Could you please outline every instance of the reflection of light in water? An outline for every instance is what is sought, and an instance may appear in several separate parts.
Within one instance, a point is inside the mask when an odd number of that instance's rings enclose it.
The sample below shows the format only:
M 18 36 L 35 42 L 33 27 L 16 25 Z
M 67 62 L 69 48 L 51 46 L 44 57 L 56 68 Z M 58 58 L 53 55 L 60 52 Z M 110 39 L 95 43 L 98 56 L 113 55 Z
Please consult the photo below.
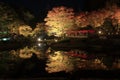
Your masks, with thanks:
M 41 47 L 41 43 L 38 43 L 38 46 Z
M 47 44 L 45 43 L 37 43 L 37 46 L 40 48 L 45 49 L 47 46 Z
M 3 38 L 3 41 L 7 41 L 7 38 Z
M 102 34 L 102 31 L 98 31 L 99 34 Z
M 0 40 L 5 41 L 7 41 L 11 39 L 9 38 L 3 38 Z

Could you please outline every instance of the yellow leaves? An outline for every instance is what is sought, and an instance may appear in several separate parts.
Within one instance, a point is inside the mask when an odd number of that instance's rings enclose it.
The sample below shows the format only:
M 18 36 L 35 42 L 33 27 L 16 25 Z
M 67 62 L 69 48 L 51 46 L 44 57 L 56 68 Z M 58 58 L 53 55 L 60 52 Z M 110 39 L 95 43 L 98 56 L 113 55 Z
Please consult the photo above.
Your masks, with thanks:
M 75 19 L 76 23 L 77 26 L 82 27 L 87 27 L 85 26 L 89 25 L 87 18 L 87 15 L 85 13 L 81 13 L 77 15 Z
M 73 9 L 67 8 L 62 6 L 60 7 L 56 7 L 52 9 L 52 10 L 48 12 L 47 17 L 43 20 L 46 21 L 46 25 L 50 26 L 47 28 L 48 34 L 55 33 L 57 37 L 58 36 L 62 36 L 64 34 L 62 33 L 66 31 L 65 30 L 70 28 L 73 27 L 74 23 L 74 16 Z M 59 30 L 56 30 L 57 29 Z
M 23 59 L 27 59 L 32 57 L 33 53 L 34 54 L 38 57 L 36 58 L 42 59 L 43 58 L 42 53 L 42 52 L 34 47 L 28 48 L 29 47 L 24 47 L 24 48 L 16 51 L 14 50 L 10 51 L 10 54 L 13 55 L 18 58 L 18 57 Z
M 120 12 L 120 8 L 119 8 L 116 6 L 110 6 L 110 8 L 105 8 L 100 10 L 94 11 L 87 13 L 82 13 L 82 12 L 77 15 L 75 21 L 76 19 L 76 24 L 81 27 L 84 26 L 84 27 L 88 25 L 91 25 L 93 27 L 98 27 L 102 25 L 103 25 L 104 22 L 106 18 L 111 18 L 112 15 L 112 19 L 117 19 L 119 24 L 120 22 L 120 14 L 119 16 Z
M 105 8 L 100 10 L 89 12 L 82 12 L 78 14 L 75 17 L 73 10 L 74 9 L 63 7 L 65 6 L 60 6 L 62 7 L 56 7 L 52 9 L 52 10 L 48 12 L 47 17 L 43 20 L 46 21 L 46 25 L 50 26 L 47 29 L 49 35 L 53 33 L 57 34 L 55 35 L 59 37 L 60 37 L 65 34 L 67 30 L 75 29 L 79 29 L 79 27 L 85 27 L 89 25 L 93 27 L 99 27 L 103 25 L 105 21 L 106 18 L 111 18 L 112 15 L 113 18 L 111 19 L 117 19 L 118 21 L 119 22 L 115 22 L 115 24 L 116 24 L 120 23 L 120 17 L 119 13 L 120 15 L 120 10 L 119 10 L 120 8 L 116 7 L 118 6 L 111 6 L 111 8 Z M 60 32 L 62 31 L 63 33 Z M 113 23 L 114 25 L 114 21 Z M 56 30 L 57 29 L 59 30 Z
M 25 36 L 26 37 L 30 35 L 31 35 L 32 29 L 30 26 L 26 25 L 21 25 L 23 26 L 19 26 L 19 34 Z
M 60 51 L 56 51 L 58 52 L 53 53 L 55 54 L 49 55 L 48 60 L 49 58 L 49 63 L 45 64 L 47 65 L 46 69 L 49 73 L 63 71 L 70 72 L 71 71 L 75 68 L 74 67 L 73 63 L 72 63 L 70 58 L 62 52 Z
M 114 18 L 119 21 L 117 22 L 120 23 L 120 9 L 117 9 L 114 14 L 113 17 Z
M 34 53 L 37 57 L 38 58 L 42 58 L 42 54 L 40 50 L 39 50 L 34 47 L 28 48 L 29 47 L 24 47 L 24 48 L 19 50 L 19 57 L 22 58 L 31 58 Z
M 27 47 L 26 47 L 20 50 L 20 52 L 19 57 L 22 58 L 31 58 L 32 57 L 32 53 L 30 49 Z

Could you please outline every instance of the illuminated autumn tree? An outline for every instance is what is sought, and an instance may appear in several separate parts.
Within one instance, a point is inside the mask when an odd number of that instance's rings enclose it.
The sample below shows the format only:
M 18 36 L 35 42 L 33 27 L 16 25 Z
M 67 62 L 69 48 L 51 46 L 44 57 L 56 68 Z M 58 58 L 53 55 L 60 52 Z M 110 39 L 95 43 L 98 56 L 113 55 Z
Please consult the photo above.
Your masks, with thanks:
M 19 26 L 19 34 L 25 36 L 26 37 L 31 36 L 32 32 L 32 28 L 30 26 L 26 25 L 21 25 L 23 26 Z
M 47 26 L 47 31 L 49 35 L 55 34 L 55 36 L 60 36 L 64 35 L 66 31 L 72 28 L 74 24 L 74 14 L 73 9 L 64 7 L 63 6 L 61 7 L 56 7 L 52 9 L 52 10 L 48 12 L 47 17 L 43 20 L 46 21 L 46 25 L 50 26 L 48 28 Z
M 111 17 L 114 18 L 118 21 L 118 24 L 120 24 L 120 8 L 118 9 L 116 9 L 113 16 Z
M 75 18 L 75 24 L 79 27 L 87 27 L 85 26 L 89 25 L 89 23 L 87 17 L 87 11 L 86 13 L 82 12 L 78 14 Z
M 116 34 L 120 34 L 120 8 L 119 8 L 115 10 L 114 15 L 112 15 L 112 22 L 116 30 Z
M 77 15 L 75 19 L 77 26 L 82 27 L 86 27 L 88 25 L 92 26 L 93 28 L 100 27 L 101 27 L 101 26 L 104 22 L 106 18 L 111 18 L 109 17 L 113 14 L 113 10 L 115 7 L 112 7 L 113 9 L 110 9 L 106 8 L 95 11 L 89 12 L 82 12 Z
M 46 70 L 50 73 L 63 71 L 68 72 L 72 71 L 74 69 L 74 65 L 73 65 L 72 61 L 69 56 L 66 55 L 59 51 L 55 52 L 55 53 L 48 56 L 48 63 L 45 65 L 47 65 Z
M 19 35 L 19 26 L 26 24 L 20 20 L 15 20 L 17 21 L 11 22 L 12 23 L 8 24 L 9 28 L 8 26 L 9 32 L 9 33 L 14 34 L 15 34 Z
M 89 24 L 94 27 L 100 27 L 104 22 L 105 17 L 106 19 L 106 15 L 104 11 L 93 11 L 89 13 L 88 18 Z

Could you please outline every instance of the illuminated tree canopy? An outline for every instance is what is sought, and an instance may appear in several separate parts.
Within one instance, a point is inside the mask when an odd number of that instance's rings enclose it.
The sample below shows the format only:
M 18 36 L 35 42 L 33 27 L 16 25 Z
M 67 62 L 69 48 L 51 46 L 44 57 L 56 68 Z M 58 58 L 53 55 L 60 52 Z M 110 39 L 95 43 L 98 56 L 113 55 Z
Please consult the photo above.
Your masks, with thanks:
M 32 28 L 31 27 L 27 25 L 22 25 L 24 26 L 19 26 L 19 34 L 25 36 L 25 37 L 33 35 L 32 34 Z
M 98 27 L 102 25 L 104 22 L 105 16 L 104 12 L 100 11 L 102 12 L 98 11 L 93 11 L 89 14 L 91 15 L 88 15 L 88 20 L 90 25 L 94 27 Z
M 89 23 L 87 17 L 87 13 L 84 13 L 82 12 L 78 14 L 75 18 L 75 24 L 79 27 L 87 27 L 85 26 L 89 25 Z
M 115 11 L 115 12 L 113 16 L 112 17 L 118 21 L 118 24 L 120 24 L 120 8 L 116 10 Z
M 64 7 L 63 6 L 61 7 L 56 7 L 52 9 L 52 10 L 48 12 L 47 16 L 44 20 L 46 21 L 46 25 L 50 26 L 48 27 L 47 28 L 48 34 L 52 35 L 51 34 L 53 33 L 57 35 L 55 36 L 60 36 L 64 34 L 66 30 L 68 30 L 72 28 L 74 24 L 74 14 L 73 9 Z

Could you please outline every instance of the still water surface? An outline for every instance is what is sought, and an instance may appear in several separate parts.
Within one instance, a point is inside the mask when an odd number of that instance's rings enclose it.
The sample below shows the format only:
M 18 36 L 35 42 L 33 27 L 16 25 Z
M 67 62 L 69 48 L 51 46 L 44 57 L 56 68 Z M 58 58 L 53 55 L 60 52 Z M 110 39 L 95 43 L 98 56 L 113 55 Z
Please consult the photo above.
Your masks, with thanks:
M 103 52 L 104 53 L 99 54 L 95 52 L 89 52 L 84 50 L 78 49 L 77 48 L 73 49 L 72 48 L 68 50 L 66 49 L 54 49 L 49 46 L 48 47 L 46 43 L 35 43 L 35 44 L 27 46 L 22 47 L 17 49 L 5 50 L 0 52 L 0 71 L 1 77 L 10 77 L 17 76 L 15 77 L 36 76 L 51 76 L 48 74 L 51 74 L 53 76 L 63 76 L 71 74 L 76 72 L 78 71 L 101 70 L 106 71 L 115 70 L 119 70 L 120 68 L 120 57 L 117 55 L 109 55 Z

